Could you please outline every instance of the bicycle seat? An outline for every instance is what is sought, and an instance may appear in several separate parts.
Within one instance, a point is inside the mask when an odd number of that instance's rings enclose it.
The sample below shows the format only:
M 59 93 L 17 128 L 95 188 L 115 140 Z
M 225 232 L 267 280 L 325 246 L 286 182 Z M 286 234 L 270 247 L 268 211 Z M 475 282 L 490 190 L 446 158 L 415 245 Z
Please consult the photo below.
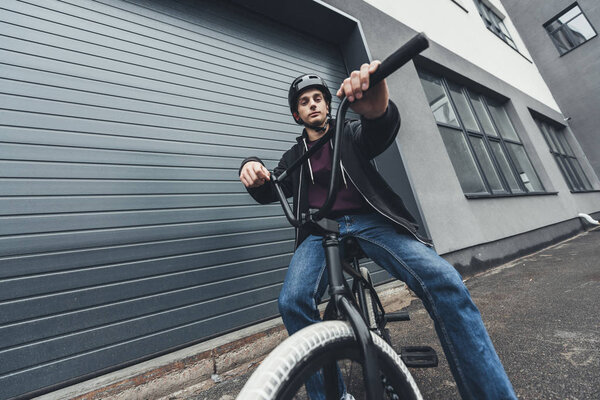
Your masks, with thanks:
M 348 236 L 341 240 L 341 245 L 343 249 L 344 259 L 347 260 L 352 260 L 354 257 L 358 260 L 364 258 L 368 258 L 364 253 L 358 242 L 357 238 L 350 236 Z

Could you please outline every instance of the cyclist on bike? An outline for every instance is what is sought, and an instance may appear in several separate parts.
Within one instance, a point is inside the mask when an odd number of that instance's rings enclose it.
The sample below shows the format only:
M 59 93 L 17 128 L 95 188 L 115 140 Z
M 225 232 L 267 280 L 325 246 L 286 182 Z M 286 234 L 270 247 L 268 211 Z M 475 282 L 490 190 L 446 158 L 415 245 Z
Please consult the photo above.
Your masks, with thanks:
M 405 282 L 422 300 L 432 319 L 460 393 L 464 399 L 516 399 L 513 389 L 484 326 L 480 314 L 458 272 L 432 249 L 430 243 L 419 234 L 414 220 L 398 195 L 389 187 L 370 162 L 394 142 L 400 126 L 400 117 L 396 105 L 390 100 L 387 84 L 383 81 L 369 90 L 369 76 L 377 69 L 379 62 L 364 64 L 344 80 L 337 92 L 338 97 L 347 97 L 354 112 L 361 116 L 359 121 L 346 121 L 341 152 L 341 179 L 335 203 L 328 218 L 336 219 L 340 226 L 340 237 L 355 236 L 366 255 L 396 278 Z M 320 319 L 317 307 L 328 284 L 322 238 L 297 229 L 295 249 L 279 298 L 279 310 L 290 335 Z M 315 74 L 306 74 L 294 80 L 289 91 L 288 101 L 294 121 L 305 126 L 295 145 L 283 155 L 275 172 L 277 176 L 319 140 L 329 140 L 328 132 L 336 125 L 330 118 L 331 94 L 324 80 Z M 332 153 L 331 144 L 326 144 L 283 182 L 284 193 L 293 199 L 293 208 L 296 215 L 321 207 L 326 198 L 330 179 Z M 240 179 L 255 200 L 263 204 L 277 201 L 269 172 L 258 157 L 250 157 L 241 162 Z M 311 378 L 306 386 L 312 400 L 324 398 L 318 382 Z

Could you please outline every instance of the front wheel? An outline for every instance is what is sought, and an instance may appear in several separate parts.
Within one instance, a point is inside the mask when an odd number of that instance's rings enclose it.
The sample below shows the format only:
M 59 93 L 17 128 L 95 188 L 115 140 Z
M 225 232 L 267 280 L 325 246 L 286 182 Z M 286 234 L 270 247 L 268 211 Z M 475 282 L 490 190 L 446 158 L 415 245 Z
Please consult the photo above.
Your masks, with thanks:
M 309 399 L 303 386 L 307 379 L 320 371 L 324 365 L 336 362 L 347 392 L 353 395 L 358 400 L 365 398 L 362 370 L 364 363 L 358 344 L 354 337 L 351 326 L 347 322 L 337 321 L 326 321 L 309 326 L 288 338 L 272 351 L 252 375 L 238 396 L 237 400 L 276 400 Z M 419 390 L 407 368 L 393 349 L 376 334 L 372 334 L 380 370 L 381 383 L 384 389 L 384 399 L 422 399 Z

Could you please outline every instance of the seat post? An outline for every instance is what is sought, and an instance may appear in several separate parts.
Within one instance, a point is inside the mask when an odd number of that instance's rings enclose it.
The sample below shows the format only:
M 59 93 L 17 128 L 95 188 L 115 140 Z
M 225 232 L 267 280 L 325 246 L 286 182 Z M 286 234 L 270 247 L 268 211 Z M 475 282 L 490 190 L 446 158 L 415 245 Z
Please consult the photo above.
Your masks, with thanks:
M 323 239 L 323 246 L 325 251 L 327 266 L 329 281 L 329 293 L 332 298 L 336 295 L 346 293 L 345 285 L 344 284 L 343 269 L 340 257 L 340 244 L 338 236 L 336 233 L 328 233 Z

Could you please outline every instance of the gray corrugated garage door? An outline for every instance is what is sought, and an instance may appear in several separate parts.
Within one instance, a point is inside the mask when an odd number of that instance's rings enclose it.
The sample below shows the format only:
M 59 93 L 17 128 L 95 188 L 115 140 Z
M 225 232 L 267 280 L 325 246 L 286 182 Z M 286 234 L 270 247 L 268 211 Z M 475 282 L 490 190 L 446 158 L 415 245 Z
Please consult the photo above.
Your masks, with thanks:
M 311 68 L 327 77 L 335 87 L 346 71 L 337 48 L 226 4 L 207 2 L 127 1 L 111 0 L 19 1 L 7 0 L 0 5 L 0 398 L 8 398 L 163 352 L 276 314 L 276 300 L 293 245 L 293 232 L 286 224 L 278 205 L 256 206 L 236 178 L 240 160 L 249 154 L 263 157 L 271 167 L 299 132 L 285 107 L 289 81 Z

